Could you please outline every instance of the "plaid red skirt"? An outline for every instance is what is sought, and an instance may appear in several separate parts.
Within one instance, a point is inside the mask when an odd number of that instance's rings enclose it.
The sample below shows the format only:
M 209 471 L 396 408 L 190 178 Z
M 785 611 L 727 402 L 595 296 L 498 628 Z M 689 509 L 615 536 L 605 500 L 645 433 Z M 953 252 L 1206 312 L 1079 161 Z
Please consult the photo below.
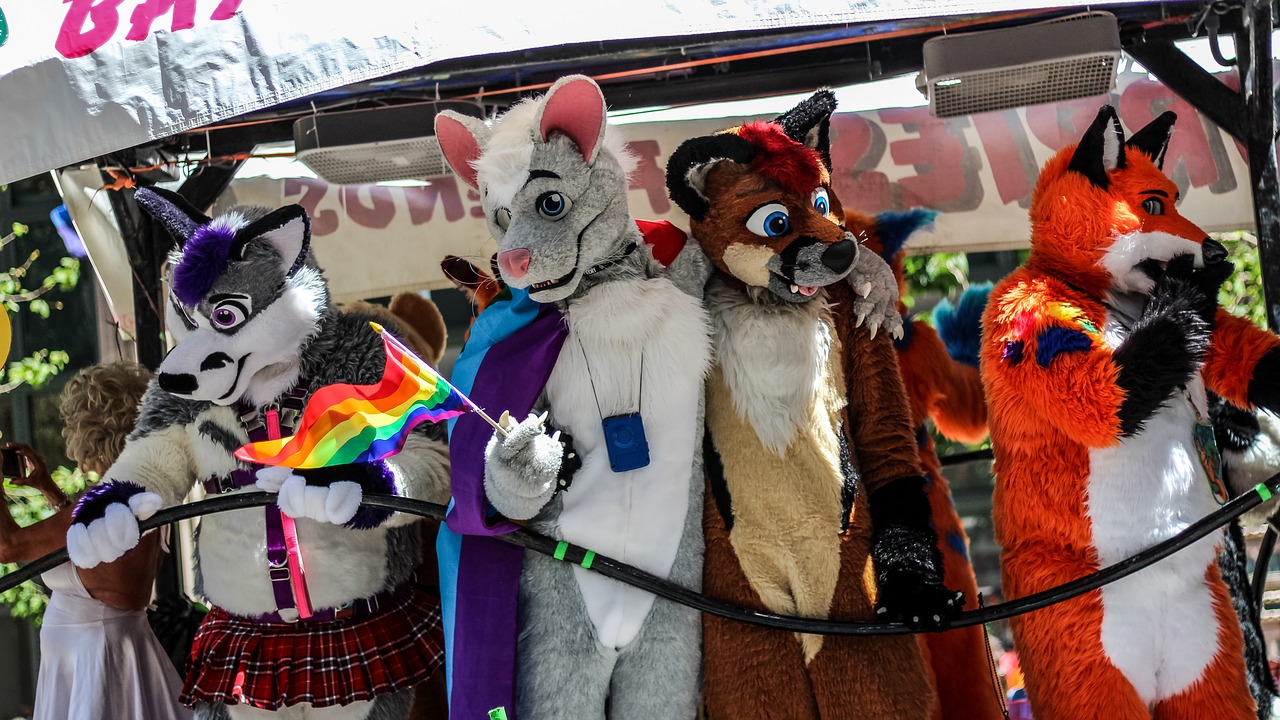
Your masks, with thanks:
M 439 601 L 414 588 L 403 599 L 374 616 L 367 618 L 285 624 L 260 623 L 213 608 L 199 627 L 190 653 L 181 702 L 191 707 L 198 701 L 241 704 L 272 711 L 304 701 L 318 707 L 347 704 L 412 687 L 428 679 L 444 662 L 444 648 Z

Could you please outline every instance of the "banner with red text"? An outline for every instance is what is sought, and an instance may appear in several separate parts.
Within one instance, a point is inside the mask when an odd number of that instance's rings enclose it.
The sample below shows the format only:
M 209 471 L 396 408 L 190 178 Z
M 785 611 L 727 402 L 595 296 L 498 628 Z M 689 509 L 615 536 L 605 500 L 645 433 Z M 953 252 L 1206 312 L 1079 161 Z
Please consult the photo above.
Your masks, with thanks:
M 935 232 L 915 235 L 908 249 L 915 253 L 955 250 L 977 251 L 1020 248 L 1028 245 L 1027 205 L 1041 164 L 1056 150 L 1076 141 L 1104 103 L 1116 105 L 1127 132 L 1134 132 L 1168 108 L 1179 114 L 1163 168 L 1182 189 L 1181 212 L 1210 232 L 1252 228 L 1252 206 L 1242 148 L 1164 86 L 1141 75 L 1125 75 L 1113 95 L 946 120 L 931 118 L 926 106 L 835 114 L 832 123 L 834 188 L 845 206 L 872 213 L 923 206 L 941 211 Z M 462 255 L 484 269 L 494 249 L 476 193 L 452 176 L 429 179 L 424 187 L 336 186 L 314 178 L 238 179 L 219 203 L 300 204 L 312 214 L 317 256 L 329 274 L 334 296 L 340 299 L 380 296 L 408 289 L 449 287 L 438 266 L 446 254 Z M 723 129 L 746 119 L 742 118 L 618 125 L 641 163 L 631 179 L 630 204 L 635 217 L 668 220 L 687 228 L 687 217 L 669 201 L 664 181 L 667 156 L 685 139 Z

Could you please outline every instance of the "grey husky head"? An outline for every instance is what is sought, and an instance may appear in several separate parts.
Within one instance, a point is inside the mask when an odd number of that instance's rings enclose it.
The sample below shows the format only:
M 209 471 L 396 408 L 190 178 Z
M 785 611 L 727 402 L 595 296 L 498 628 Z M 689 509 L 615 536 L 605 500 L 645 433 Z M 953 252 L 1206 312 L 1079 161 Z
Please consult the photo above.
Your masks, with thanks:
M 162 389 L 179 397 L 229 406 L 242 398 L 258 406 L 272 400 L 296 382 L 302 349 L 319 328 L 319 321 L 329 304 L 326 283 L 310 254 L 310 222 L 303 208 L 295 204 L 275 210 L 257 206 L 238 206 L 211 220 L 189 206 L 179 195 L 156 188 L 140 188 L 136 193 L 137 203 L 164 224 L 180 245 L 170 255 L 170 299 L 167 310 L 167 326 L 177 343 L 160 365 L 157 380 Z
M 581 75 L 561 78 L 541 98 L 524 101 L 494 120 L 491 127 L 477 119 L 447 111 L 437 116 L 435 130 L 446 158 L 457 175 L 480 193 L 491 233 L 498 243 L 498 266 L 504 281 L 514 288 L 528 288 L 531 298 L 542 303 L 567 299 L 583 288 L 583 279 L 596 268 L 626 256 L 639 236 L 626 204 L 627 176 L 636 161 L 607 130 L 604 98 L 593 80 Z

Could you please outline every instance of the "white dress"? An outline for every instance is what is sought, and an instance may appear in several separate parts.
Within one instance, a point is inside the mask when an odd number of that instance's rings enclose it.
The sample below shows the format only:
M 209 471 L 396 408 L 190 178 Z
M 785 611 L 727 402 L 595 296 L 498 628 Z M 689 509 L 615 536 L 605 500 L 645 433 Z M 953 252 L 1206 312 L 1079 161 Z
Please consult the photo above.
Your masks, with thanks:
M 90 597 L 72 564 L 66 563 L 41 575 L 52 592 L 44 617 L 40 638 L 41 656 L 33 720 L 190 720 L 192 713 L 178 702 L 182 681 L 151 629 L 145 611 L 121 611 Z

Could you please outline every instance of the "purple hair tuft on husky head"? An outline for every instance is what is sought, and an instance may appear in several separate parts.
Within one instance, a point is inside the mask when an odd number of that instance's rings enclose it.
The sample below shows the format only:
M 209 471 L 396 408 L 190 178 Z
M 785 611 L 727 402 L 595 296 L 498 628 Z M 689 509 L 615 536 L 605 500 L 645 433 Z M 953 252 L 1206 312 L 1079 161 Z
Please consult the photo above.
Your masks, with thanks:
M 181 261 L 173 271 L 173 289 L 179 300 L 189 306 L 196 306 L 209 291 L 218 277 L 226 270 L 231 250 L 236 237 L 236 230 L 216 220 L 198 227 L 183 247 Z

